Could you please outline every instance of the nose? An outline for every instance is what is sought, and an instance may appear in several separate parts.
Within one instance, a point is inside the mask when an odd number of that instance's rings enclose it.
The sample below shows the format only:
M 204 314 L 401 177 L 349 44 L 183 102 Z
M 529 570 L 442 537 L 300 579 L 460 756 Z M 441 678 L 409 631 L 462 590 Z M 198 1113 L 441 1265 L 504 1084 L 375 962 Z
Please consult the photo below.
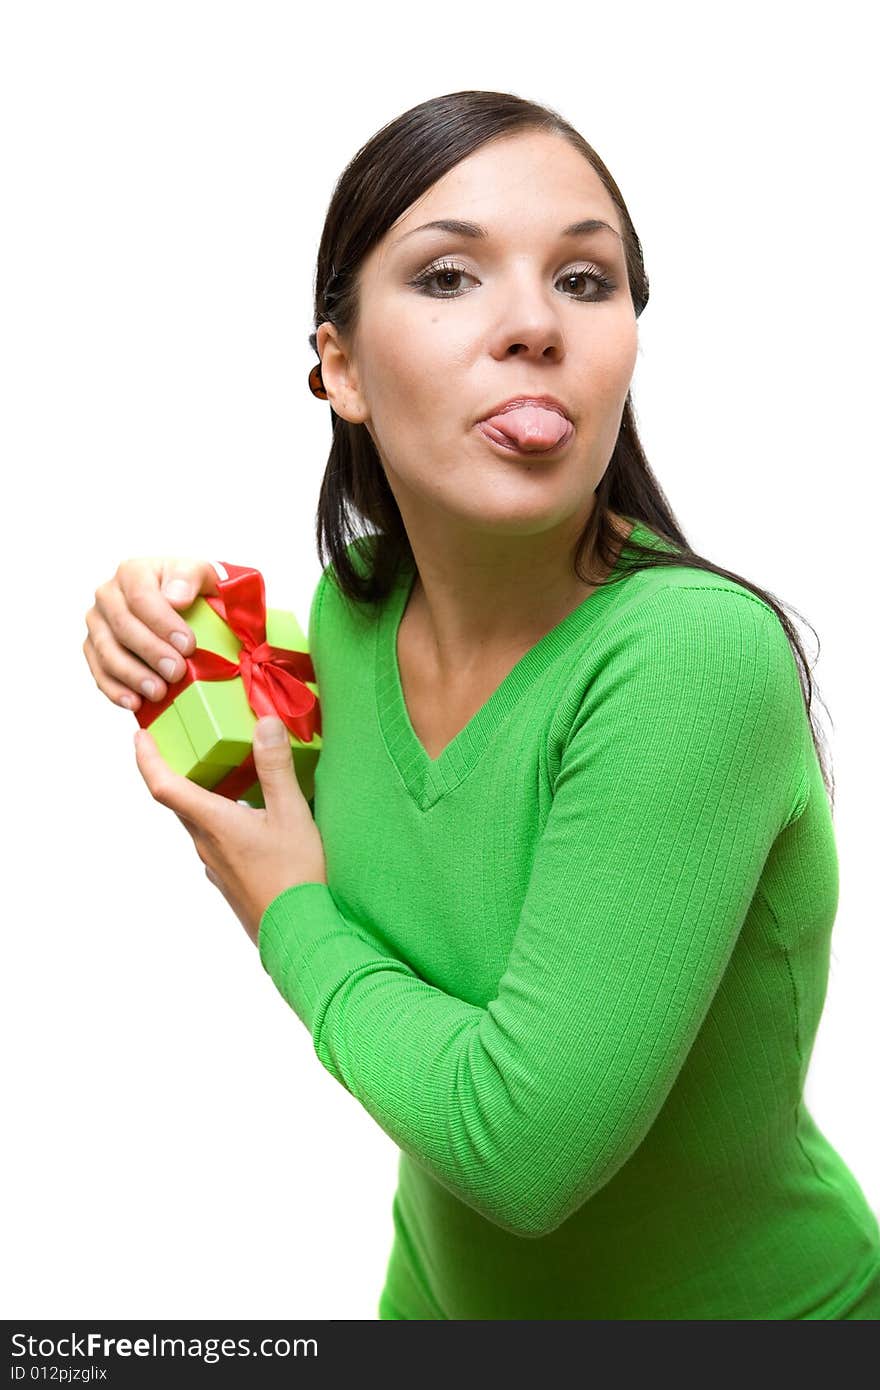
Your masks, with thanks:
M 497 355 L 525 355 L 557 359 L 564 351 L 564 337 L 561 319 L 561 306 L 552 300 L 553 290 L 545 286 L 532 271 L 524 268 L 517 272 L 512 272 L 500 289 L 501 303 L 498 313 L 495 347 Z

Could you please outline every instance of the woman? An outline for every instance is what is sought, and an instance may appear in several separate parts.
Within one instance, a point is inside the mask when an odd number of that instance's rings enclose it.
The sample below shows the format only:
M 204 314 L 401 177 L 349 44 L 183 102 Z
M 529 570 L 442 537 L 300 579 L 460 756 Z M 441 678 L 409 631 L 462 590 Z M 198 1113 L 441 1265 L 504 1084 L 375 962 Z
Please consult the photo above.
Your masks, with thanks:
M 148 738 L 136 756 L 152 793 L 184 819 L 206 866 L 258 946 L 262 964 L 312 1034 L 319 1060 L 401 1148 L 392 1248 L 378 1316 L 402 1319 L 839 1319 L 880 1315 L 880 1229 L 863 1191 L 803 1104 L 803 1084 L 825 994 L 838 868 L 824 764 L 810 713 L 812 684 L 796 631 L 771 595 L 691 551 L 641 450 L 629 393 L 648 286 L 638 238 L 619 190 L 598 155 L 557 113 L 501 92 L 459 92 L 420 104 L 377 133 L 342 174 L 328 212 L 318 260 L 312 391 L 330 401 L 333 442 L 319 502 L 318 551 L 325 568 L 310 610 L 309 639 L 321 697 L 323 741 L 311 818 L 293 774 L 286 737 L 274 756 L 254 737 L 267 811 L 256 812 L 165 773 Z M 175 611 L 215 585 L 210 565 L 130 560 L 95 595 L 84 652 L 99 688 L 135 708 L 144 677 L 162 699 L 175 628 L 194 641 Z M 190 587 L 165 600 L 158 586 L 172 570 Z M 347 527 L 351 511 L 371 526 L 363 538 Z

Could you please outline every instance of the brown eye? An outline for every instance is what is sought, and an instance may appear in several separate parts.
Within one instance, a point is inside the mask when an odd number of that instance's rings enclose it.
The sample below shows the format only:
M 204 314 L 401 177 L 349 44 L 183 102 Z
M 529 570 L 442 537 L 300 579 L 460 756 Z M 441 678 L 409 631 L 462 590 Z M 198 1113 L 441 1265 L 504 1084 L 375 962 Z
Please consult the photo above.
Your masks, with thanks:
M 409 282 L 411 286 L 432 298 L 457 298 L 467 291 L 453 286 L 456 277 L 475 279 L 469 272 L 453 263 L 444 261 L 430 266 Z M 585 303 L 597 302 L 606 298 L 616 289 L 616 283 L 595 266 L 589 266 L 583 269 L 567 272 L 557 280 L 557 284 L 568 282 L 568 287 L 572 292 L 570 297 Z M 573 282 L 592 281 L 596 288 L 594 293 L 576 293 Z
M 560 279 L 570 282 L 584 279 L 593 281 L 597 288 L 597 293 L 588 297 L 592 300 L 597 300 L 605 298 L 616 288 L 615 284 L 596 267 L 589 267 L 582 270 L 569 271 Z M 584 298 L 580 294 L 575 298 Z
M 453 264 L 444 262 L 429 267 L 409 283 L 415 287 L 419 288 L 425 293 L 429 293 L 427 286 L 434 284 L 440 285 L 440 293 L 429 296 L 436 298 L 455 298 L 463 291 L 454 289 L 449 283 L 450 279 L 469 275 L 464 269 Z

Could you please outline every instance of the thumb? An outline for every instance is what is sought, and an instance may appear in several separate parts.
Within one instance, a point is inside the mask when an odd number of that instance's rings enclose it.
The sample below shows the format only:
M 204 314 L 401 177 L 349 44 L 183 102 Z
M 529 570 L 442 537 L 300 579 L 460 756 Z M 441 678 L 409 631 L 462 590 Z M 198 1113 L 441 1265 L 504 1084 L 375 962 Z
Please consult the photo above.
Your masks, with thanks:
M 253 748 L 255 765 L 267 810 L 274 803 L 290 799 L 293 789 L 299 787 L 293 763 L 288 731 L 282 720 L 276 716 L 266 716 L 258 719 L 254 729 Z

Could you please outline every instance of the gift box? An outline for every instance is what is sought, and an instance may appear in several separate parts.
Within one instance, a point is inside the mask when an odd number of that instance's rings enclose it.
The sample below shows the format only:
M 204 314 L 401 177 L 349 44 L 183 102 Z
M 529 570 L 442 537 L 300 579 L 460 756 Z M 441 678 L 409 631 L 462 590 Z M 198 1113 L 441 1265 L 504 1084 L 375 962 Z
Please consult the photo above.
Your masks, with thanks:
M 216 562 L 218 595 L 201 595 L 180 615 L 193 631 L 197 645 L 192 655 L 183 658 L 187 670 L 182 678 L 170 684 L 162 702 L 144 700 L 135 715 L 141 727 L 148 728 L 165 762 L 175 771 L 209 790 L 260 809 L 265 805 L 253 758 L 253 730 L 258 718 L 271 714 L 281 718 L 288 730 L 295 772 L 306 800 L 314 798 L 314 771 L 321 748 L 319 691 L 305 635 L 292 612 L 266 608 L 263 576 L 254 568 Z

